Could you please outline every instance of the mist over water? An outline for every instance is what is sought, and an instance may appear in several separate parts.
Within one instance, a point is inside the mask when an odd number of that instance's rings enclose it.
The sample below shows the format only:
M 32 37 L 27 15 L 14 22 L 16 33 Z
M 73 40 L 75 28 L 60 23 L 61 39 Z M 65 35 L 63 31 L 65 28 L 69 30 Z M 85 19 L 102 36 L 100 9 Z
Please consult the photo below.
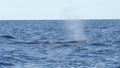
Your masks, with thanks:
M 77 10 L 74 9 L 76 8 L 71 7 L 67 7 L 65 11 L 63 11 L 63 14 L 62 14 L 65 19 L 66 19 L 68 20 L 64 21 L 65 25 L 66 30 L 67 28 L 68 36 L 69 40 L 74 41 L 88 40 L 85 34 L 84 29 L 84 22 L 80 20 L 80 15 Z
M 70 21 L 65 21 L 66 29 L 67 29 L 69 34 L 68 35 L 68 36 L 70 40 L 78 41 L 83 40 L 87 40 L 87 38 L 84 31 L 84 23 L 82 21 L 78 20 L 68 20 Z

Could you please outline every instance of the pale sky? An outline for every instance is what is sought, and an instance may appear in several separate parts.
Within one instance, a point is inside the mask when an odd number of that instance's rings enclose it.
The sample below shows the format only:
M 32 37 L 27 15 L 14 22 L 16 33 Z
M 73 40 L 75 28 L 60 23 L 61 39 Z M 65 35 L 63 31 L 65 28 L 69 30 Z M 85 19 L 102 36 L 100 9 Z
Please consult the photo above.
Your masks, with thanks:
M 120 19 L 120 0 L 0 0 L 0 20 L 17 20 L 15 19 L 22 20 L 38 20 L 51 19 L 55 20 L 53 19 Z

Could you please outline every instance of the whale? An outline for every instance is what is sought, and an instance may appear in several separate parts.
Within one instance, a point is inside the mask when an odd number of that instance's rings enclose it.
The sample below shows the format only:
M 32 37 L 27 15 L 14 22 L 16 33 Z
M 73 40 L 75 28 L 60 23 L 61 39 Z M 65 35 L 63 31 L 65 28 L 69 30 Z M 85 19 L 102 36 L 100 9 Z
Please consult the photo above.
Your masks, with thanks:
M 36 41 L 24 42 L 17 42 L 7 43 L 10 44 L 72 44 L 85 43 L 88 41 L 86 40 L 80 40 L 76 41 Z

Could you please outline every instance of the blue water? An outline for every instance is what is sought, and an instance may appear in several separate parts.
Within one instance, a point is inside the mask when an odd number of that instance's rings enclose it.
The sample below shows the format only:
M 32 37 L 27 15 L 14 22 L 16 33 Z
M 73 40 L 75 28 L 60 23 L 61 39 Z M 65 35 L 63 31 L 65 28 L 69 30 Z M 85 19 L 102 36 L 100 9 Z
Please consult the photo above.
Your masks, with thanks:
M 57 20 L 36 21 L 28 20 L 30 21 L 25 20 L 27 21 L 0 21 L 0 68 L 119 68 L 120 64 L 120 20 L 84 20 L 84 30 L 86 35 L 89 39 L 89 41 L 81 43 L 69 43 L 53 44 L 37 43 L 35 42 L 54 41 L 64 41 L 69 40 L 69 32 L 66 30 L 66 26 L 63 24 L 66 22 Z M 31 44 L 32 43 L 26 44 L 26 42 L 27 42 L 34 42 Z

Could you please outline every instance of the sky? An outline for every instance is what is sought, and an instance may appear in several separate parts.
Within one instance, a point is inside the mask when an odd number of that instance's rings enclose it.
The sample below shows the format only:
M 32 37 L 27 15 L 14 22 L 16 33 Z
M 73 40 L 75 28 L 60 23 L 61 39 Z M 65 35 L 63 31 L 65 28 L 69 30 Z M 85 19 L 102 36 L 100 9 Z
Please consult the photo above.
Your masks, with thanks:
M 120 0 L 0 0 L 0 20 L 43 20 L 47 19 L 48 21 L 48 19 L 53 20 L 58 19 L 56 20 L 67 19 L 120 19 Z

